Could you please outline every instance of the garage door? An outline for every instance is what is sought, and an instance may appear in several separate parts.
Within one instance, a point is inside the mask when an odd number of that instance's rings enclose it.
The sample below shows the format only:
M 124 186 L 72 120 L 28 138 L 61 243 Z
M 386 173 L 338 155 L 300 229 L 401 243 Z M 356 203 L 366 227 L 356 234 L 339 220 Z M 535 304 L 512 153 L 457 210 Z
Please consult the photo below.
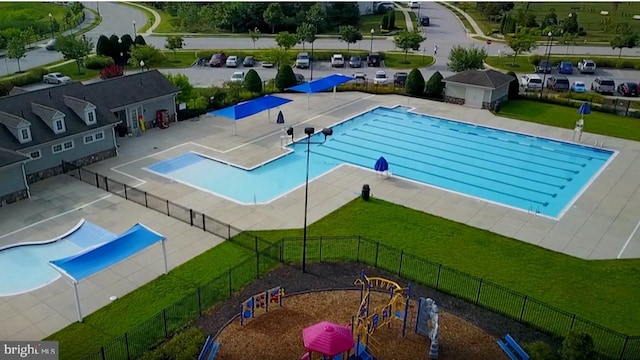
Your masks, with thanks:
M 484 93 L 484 89 L 482 89 L 471 87 L 466 87 L 465 105 L 468 105 L 466 106 L 481 108 L 483 103 Z

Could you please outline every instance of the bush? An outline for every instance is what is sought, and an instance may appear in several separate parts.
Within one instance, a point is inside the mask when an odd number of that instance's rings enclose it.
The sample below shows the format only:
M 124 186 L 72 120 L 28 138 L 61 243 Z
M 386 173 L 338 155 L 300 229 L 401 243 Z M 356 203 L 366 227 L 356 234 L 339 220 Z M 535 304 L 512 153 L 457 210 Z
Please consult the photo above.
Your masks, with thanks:
M 111 43 L 108 38 L 104 35 L 100 35 L 99 39 L 98 39 L 96 47 L 96 51 L 97 55 L 101 56 L 105 56 L 112 57 L 115 51 L 113 48 Z
M 253 93 L 261 93 L 263 89 L 262 88 L 262 81 L 258 73 L 254 69 L 250 69 L 247 73 L 244 79 L 244 85 L 247 90 Z
M 136 35 L 135 39 L 134 40 L 134 44 L 141 45 L 147 45 L 147 44 L 143 36 L 141 35 Z
M 123 76 L 124 72 L 124 68 L 120 66 L 116 65 L 112 65 L 102 69 L 100 73 L 100 78 L 103 79 L 108 79 Z
M 23 74 L 10 78 L 9 82 L 15 86 L 22 86 L 35 83 L 42 82 L 43 76 L 49 73 L 49 70 L 42 68 L 34 68 Z
M 443 77 L 438 70 L 430 78 L 427 82 L 424 91 L 427 97 L 440 99 L 443 97 L 443 93 L 445 86 L 444 82 L 442 81 Z
M 286 64 L 281 65 L 275 78 L 275 87 L 281 91 L 285 89 L 296 85 L 297 81 L 295 77 L 294 73 L 290 65 Z
M 114 59 L 108 56 L 93 56 L 95 57 L 90 57 L 85 60 L 85 66 L 87 69 L 100 70 L 105 68 L 114 64 Z
M 184 360 L 188 360 L 197 359 L 206 338 L 205 334 L 199 328 L 191 328 L 175 335 L 169 340 L 160 345 L 159 347 L 152 351 L 144 353 L 140 359 L 143 360 L 163 360 L 167 359 Z
M 562 343 L 561 356 L 562 360 L 592 360 L 596 359 L 595 347 L 592 339 L 589 334 L 570 331 Z
M 542 57 L 541 55 L 533 54 L 531 55 L 530 55 L 528 59 L 530 63 L 536 66 L 539 65 L 540 61 L 541 61 Z
M 596 93 L 582 93 L 568 92 L 558 93 L 557 97 L 560 98 L 571 99 L 589 102 L 598 103 L 602 104 L 605 99 L 603 95 Z
M 13 84 L 10 83 L 12 82 L 6 81 L 0 81 L 0 97 L 8 95 L 12 88 L 13 88 Z
M 523 347 L 524 349 L 530 357 L 531 360 L 557 360 L 558 356 L 555 351 L 551 347 L 551 346 L 544 342 L 540 341 L 537 341 L 532 343 L 526 344 Z

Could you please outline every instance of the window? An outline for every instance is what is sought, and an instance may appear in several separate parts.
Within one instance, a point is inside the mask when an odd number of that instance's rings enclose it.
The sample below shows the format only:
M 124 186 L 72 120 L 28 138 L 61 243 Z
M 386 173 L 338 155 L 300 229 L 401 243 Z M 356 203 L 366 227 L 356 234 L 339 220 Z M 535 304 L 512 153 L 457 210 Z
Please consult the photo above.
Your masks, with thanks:
M 88 135 L 87 134 L 84 138 L 84 143 L 87 144 L 94 142 L 94 135 L 92 134 Z
M 72 149 L 74 146 L 74 142 L 72 141 L 68 141 L 63 144 L 64 149 L 67 150 Z
M 24 141 L 29 141 L 31 140 L 31 136 L 29 128 L 22 128 L 21 131 L 21 140 Z
M 55 154 L 64 151 L 69 150 L 74 148 L 74 141 L 72 140 L 62 143 L 53 145 L 52 148 L 52 153 Z
M 97 141 L 104 139 L 104 134 L 103 132 L 99 132 L 94 134 L 94 140 Z
M 87 115 L 88 123 L 91 124 L 95 123 L 96 121 L 95 116 L 95 112 L 93 111 L 89 111 Z
M 28 155 L 33 159 L 37 159 L 41 157 L 41 151 L 39 150 L 37 150 L 32 152 Z
M 104 134 L 102 131 L 93 134 L 85 135 L 84 138 L 84 143 L 87 144 L 104 139 Z
M 60 152 L 64 150 L 63 149 L 62 144 L 57 144 L 52 147 L 52 153 L 55 154 Z
M 61 133 L 65 131 L 66 131 L 64 121 L 63 119 L 56 119 L 54 123 L 54 132 L 57 134 Z

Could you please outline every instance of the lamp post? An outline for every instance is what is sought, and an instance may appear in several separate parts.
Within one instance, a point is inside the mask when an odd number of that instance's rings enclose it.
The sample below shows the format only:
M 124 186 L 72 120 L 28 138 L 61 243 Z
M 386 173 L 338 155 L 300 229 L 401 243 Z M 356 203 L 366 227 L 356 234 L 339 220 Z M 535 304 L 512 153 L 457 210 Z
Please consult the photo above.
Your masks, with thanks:
M 306 272 L 306 259 L 307 237 L 307 221 L 308 199 L 309 172 L 310 156 L 310 144 L 323 144 L 328 139 L 326 138 L 332 135 L 333 131 L 331 128 L 326 128 L 322 129 L 322 133 L 324 137 L 323 141 L 319 142 L 313 142 L 310 140 L 311 136 L 315 133 L 315 129 L 312 127 L 307 127 L 303 130 L 307 136 L 306 172 L 305 189 L 304 212 L 303 238 L 302 261 L 302 272 Z M 287 130 L 287 134 L 291 136 L 293 141 L 294 132 L 292 126 Z
M 53 40 L 54 36 L 53 19 L 53 16 L 50 12 L 48 15 L 48 16 L 50 20 L 50 25 L 51 37 Z
M 134 39 L 137 34 L 136 28 L 136 24 L 135 20 L 132 21 L 133 27 L 133 31 L 134 29 L 133 35 L 134 33 Z
M 122 40 L 120 37 L 118 40 L 118 46 L 120 50 L 120 60 L 119 58 L 120 63 L 122 63 L 124 59 L 124 54 L 122 50 Z
M 141 60 L 139 64 L 141 68 L 141 72 L 145 71 L 144 70 L 145 63 L 144 60 Z
M 549 73 L 551 71 L 550 62 L 550 55 L 552 44 L 553 38 L 553 34 L 550 30 L 547 35 L 548 37 L 546 49 L 547 51 L 546 66 L 548 66 L 550 70 L 549 69 Z M 542 88 L 540 94 L 540 98 L 542 98 L 546 84 L 546 80 L 547 70 L 545 67 L 542 83 Z
M 99 3 L 99 1 L 96 2 L 96 7 L 97 15 L 100 16 Z
M 371 35 L 370 48 L 370 53 L 373 53 L 373 38 L 375 33 L 375 29 L 373 28 L 372 27 L 370 31 Z

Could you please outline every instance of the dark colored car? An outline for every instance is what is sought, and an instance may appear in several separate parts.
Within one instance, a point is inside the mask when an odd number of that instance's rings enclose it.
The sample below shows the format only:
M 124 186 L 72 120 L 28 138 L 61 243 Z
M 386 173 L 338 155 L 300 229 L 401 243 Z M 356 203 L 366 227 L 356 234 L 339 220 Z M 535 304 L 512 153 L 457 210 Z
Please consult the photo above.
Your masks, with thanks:
M 243 61 L 243 66 L 246 67 L 253 67 L 255 64 L 255 58 L 252 56 L 246 56 Z
M 408 75 L 408 73 L 404 72 L 398 72 L 394 74 L 394 84 L 398 86 L 404 86 L 406 82 Z
M 544 60 L 540 60 L 539 64 L 536 67 L 536 73 L 551 73 L 552 70 L 550 61 Z
M 303 75 L 298 73 L 295 73 L 294 75 L 296 79 L 296 84 L 301 84 L 305 82 L 305 79 Z
M 619 84 L 617 88 L 617 92 L 623 96 L 629 96 L 636 97 L 639 95 L 639 91 L 638 84 L 631 82 L 625 82 L 620 84 Z
M 567 77 L 565 76 L 552 76 L 548 78 L 546 86 L 549 90 L 550 89 L 557 91 L 566 91 L 570 89 L 570 83 Z
M 351 56 L 349 60 L 349 66 L 352 68 L 361 68 L 362 66 L 362 60 L 360 56 Z
M 427 28 L 430 24 L 430 20 L 429 17 L 425 16 L 424 16 L 420 18 L 420 25 L 423 26 L 427 26 Z
M 226 55 L 223 53 L 216 53 L 215 55 L 214 53 L 209 63 L 210 67 L 221 67 L 225 64 L 226 60 Z
M 367 60 L 367 66 L 372 67 L 379 67 L 381 63 L 381 59 L 379 54 L 377 53 L 372 53 L 368 55 Z
M 573 66 L 571 62 L 566 61 L 562 61 L 557 65 L 557 69 L 559 74 L 572 74 L 573 72 Z

